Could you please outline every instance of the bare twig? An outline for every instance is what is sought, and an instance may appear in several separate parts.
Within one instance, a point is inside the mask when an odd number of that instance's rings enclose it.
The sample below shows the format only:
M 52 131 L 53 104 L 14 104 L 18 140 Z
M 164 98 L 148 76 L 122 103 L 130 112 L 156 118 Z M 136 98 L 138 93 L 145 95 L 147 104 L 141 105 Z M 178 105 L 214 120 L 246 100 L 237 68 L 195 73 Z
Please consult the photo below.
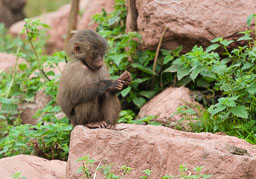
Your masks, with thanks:
M 160 49 L 163 39 L 164 36 L 166 32 L 167 28 L 166 25 L 165 27 L 160 37 L 160 38 L 156 52 L 156 54 L 154 60 L 153 68 L 153 72 L 155 72 L 156 68 L 156 66 L 159 54 Z M 151 88 L 155 87 L 154 86 L 155 79 L 155 75 L 153 75 L 152 80 Z
M 93 179 L 97 179 L 96 178 L 97 169 L 100 167 L 102 160 L 101 160 L 95 170 L 95 172 L 93 178 Z

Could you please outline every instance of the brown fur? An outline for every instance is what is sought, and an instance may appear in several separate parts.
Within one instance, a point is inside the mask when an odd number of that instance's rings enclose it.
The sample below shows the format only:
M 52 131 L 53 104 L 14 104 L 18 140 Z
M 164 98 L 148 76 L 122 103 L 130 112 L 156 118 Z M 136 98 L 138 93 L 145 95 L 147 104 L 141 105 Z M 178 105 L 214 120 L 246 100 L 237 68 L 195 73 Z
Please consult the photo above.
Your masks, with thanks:
M 113 125 L 115 125 L 119 117 L 120 110 L 121 108 L 120 103 L 115 93 L 121 90 L 125 86 L 129 85 L 131 80 L 130 76 L 124 80 L 123 79 L 111 80 L 110 75 L 105 64 L 103 62 L 103 56 L 107 48 L 107 43 L 105 39 L 93 31 L 89 30 L 83 30 L 77 32 L 71 39 L 68 46 L 67 52 L 73 60 L 67 64 L 62 74 L 59 84 L 57 100 L 63 111 L 71 121 L 73 128 L 77 125 L 84 125 L 92 128 L 103 127 L 107 127 Z M 89 125 L 91 124 L 97 124 L 95 125 Z

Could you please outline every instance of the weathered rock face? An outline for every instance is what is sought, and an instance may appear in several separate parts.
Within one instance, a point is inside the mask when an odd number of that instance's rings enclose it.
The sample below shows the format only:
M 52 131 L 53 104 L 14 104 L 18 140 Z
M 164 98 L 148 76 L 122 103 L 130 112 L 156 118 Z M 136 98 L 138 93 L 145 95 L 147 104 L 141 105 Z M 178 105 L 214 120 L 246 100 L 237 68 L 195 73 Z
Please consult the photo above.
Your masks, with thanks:
M 38 17 L 32 18 L 35 19 L 41 19 L 42 22 L 52 27 L 48 30 L 48 39 L 46 47 L 48 53 L 52 53 L 59 50 L 63 50 L 64 49 L 64 45 L 65 37 L 67 29 L 69 12 L 70 12 L 70 5 L 65 5 L 58 9 L 57 11 L 45 14 Z M 96 24 L 90 25 L 92 21 L 91 18 L 94 14 L 100 13 L 103 8 L 108 12 L 112 11 L 113 9 L 114 0 L 104 1 L 106 0 L 96 0 L 92 1 L 86 0 L 85 1 L 81 1 L 80 5 L 80 9 L 83 13 L 84 11 L 83 17 L 79 19 L 78 25 L 78 29 L 87 29 L 87 28 L 95 30 L 97 25 Z M 24 21 L 19 21 L 21 22 L 16 23 L 10 27 L 9 32 L 10 34 L 14 35 L 18 35 L 21 31 L 25 23 Z
M 15 55 L 6 53 L 0 53 L 0 71 L 7 71 L 5 72 L 9 71 L 10 68 L 14 68 L 16 63 L 16 59 L 17 57 Z M 17 62 L 19 63 L 17 64 L 23 63 L 27 63 L 25 59 L 19 58 Z
M 87 29 L 96 30 L 97 24 L 91 24 L 92 22 L 92 20 L 91 20 L 94 15 L 102 12 L 102 9 L 105 9 L 107 13 L 113 11 L 113 7 L 115 3 L 115 0 L 107 0 L 109 1 L 103 0 L 98 0 L 88 1 L 88 0 L 84 2 L 84 8 L 82 9 L 84 12 L 84 13 L 78 24 L 78 30 L 85 29 Z
M 68 17 L 70 9 L 70 5 L 64 5 L 57 11 L 45 14 L 38 17 L 32 18 L 33 19 L 41 19 L 41 23 L 42 22 L 52 27 L 48 30 L 48 34 L 47 50 L 50 54 L 51 53 L 58 50 L 63 49 L 64 41 L 64 36 L 66 32 L 68 20 Z M 18 35 L 21 31 L 22 30 L 25 23 L 23 20 L 12 25 L 9 30 L 9 33 L 13 35 Z
M 203 45 L 207 45 L 209 41 L 217 37 L 231 38 L 235 38 L 238 36 L 238 32 L 245 31 L 247 27 L 246 20 L 248 15 L 255 13 L 256 9 L 256 5 L 254 0 L 225 0 L 221 1 L 217 0 L 206 1 L 190 0 L 142 0 L 138 1 L 132 0 L 128 0 L 127 3 L 128 8 L 127 31 L 138 31 L 142 36 L 143 41 L 142 48 L 156 48 L 165 25 L 168 28 L 164 36 L 163 45 L 164 48 L 172 49 L 176 48 L 180 45 L 183 45 L 185 51 L 189 50 L 196 44 Z M 133 15 L 138 13 L 137 18 Z
M 26 3 L 26 0 L 0 0 L 0 22 L 2 22 L 4 23 L 6 27 L 8 27 L 12 24 L 16 22 L 25 18 L 25 13 L 24 15 L 23 9 Z
M 52 98 L 48 96 L 43 92 L 45 91 L 41 90 L 40 91 L 39 90 L 35 96 L 35 99 L 33 103 L 24 103 L 19 105 L 19 111 L 21 111 L 21 115 L 22 123 L 25 124 L 36 124 L 39 119 L 34 119 L 33 117 L 36 113 L 36 111 L 44 108 L 48 103 L 51 99 Z
M 65 178 L 65 174 L 66 162 L 57 160 L 49 160 L 34 156 L 24 155 L 17 155 L 17 156 L 0 159 L 0 178 L 3 179 L 10 179 L 14 177 L 10 177 L 16 173 L 16 172 L 20 172 L 21 173 L 21 177 L 25 177 L 29 179 L 57 179 L 61 179 Z
M 89 154 L 95 161 L 95 169 L 101 160 L 101 166 L 105 164 L 113 164 L 113 170 L 120 175 L 120 166 L 125 165 L 135 168 L 126 178 L 138 178 L 143 175 L 142 170 L 149 169 L 153 171 L 150 178 L 160 178 L 165 175 L 174 175 L 178 174 L 178 168 L 179 164 L 186 164 L 192 168 L 196 166 L 204 166 L 203 173 L 215 176 L 211 178 L 224 179 L 256 178 L 256 150 L 254 146 L 242 140 L 235 137 L 218 135 L 207 133 L 190 133 L 178 131 L 169 128 L 156 126 L 129 125 L 119 124 L 117 130 L 99 129 L 89 129 L 82 126 L 78 126 L 72 131 L 69 156 L 67 165 L 66 178 L 79 178 L 83 175 L 76 172 L 76 170 L 83 165 L 75 160 Z M 99 170 L 96 177 L 100 176 Z
M 186 106 L 191 105 L 188 107 L 194 108 L 194 106 L 201 107 L 201 105 L 194 101 L 191 97 L 191 92 L 188 88 L 182 87 L 176 88 L 178 87 L 169 87 L 159 94 L 153 98 L 142 107 L 138 115 L 138 118 L 142 118 L 146 116 L 156 115 L 157 117 L 153 120 L 162 123 L 170 123 L 174 122 L 174 123 L 181 119 L 181 117 L 179 114 L 171 115 L 177 111 L 177 108 L 186 105 Z

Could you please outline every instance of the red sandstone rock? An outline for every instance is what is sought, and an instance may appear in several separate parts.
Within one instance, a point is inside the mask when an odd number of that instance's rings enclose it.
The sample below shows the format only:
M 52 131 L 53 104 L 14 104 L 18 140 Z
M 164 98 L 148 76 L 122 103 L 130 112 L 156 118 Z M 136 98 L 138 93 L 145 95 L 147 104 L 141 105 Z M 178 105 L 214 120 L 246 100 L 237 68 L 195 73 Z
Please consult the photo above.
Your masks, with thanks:
M 96 160 L 94 170 L 101 160 L 100 166 L 107 164 L 112 164 L 114 173 L 121 175 L 120 168 L 123 164 L 135 169 L 125 178 L 138 178 L 143 175 L 142 171 L 146 169 L 152 170 L 151 179 L 161 178 L 165 175 L 174 175 L 178 174 L 178 166 L 181 164 L 187 164 L 190 169 L 197 166 L 204 166 L 202 173 L 214 175 L 212 179 L 237 179 L 246 178 L 251 179 L 256 178 L 256 151 L 255 146 L 235 137 L 218 135 L 209 133 L 191 133 L 173 130 L 173 129 L 160 126 L 151 126 L 119 124 L 117 130 L 99 129 L 91 129 L 81 126 L 76 126 L 71 135 L 70 149 L 66 172 L 66 178 L 80 178 L 82 174 L 77 173 L 77 169 L 83 164 L 75 160 L 87 155 Z M 96 178 L 102 178 L 99 170 Z M 245 152 L 239 152 L 240 150 Z
M 107 11 L 105 12 L 110 12 L 114 10 L 113 5 L 114 7 L 115 1 L 116 0 L 107 0 L 109 1 L 103 0 L 94 0 L 92 1 L 85 1 L 84 8 L 82 9 L 84 12 L 83 16 L 82 17 L 79 22 L 78 26 L 78 30 L 85 29 L 89 29 L 96 30 L 97 24 L 92 24 L 92 20 L 91 20 L 93 16 L 97 14 L 102 12 L 102 9 L 104 9 Z
M 215 0 L 202 1 L 194 0 L 142 0 L 138 1 L 132 0 L 127 0 L 128 11 L 127 20 L 127 31 L 138 31 L 142 36 L 143 41 L 142 48 L 156 48 L 160 38 L 161 33 L 163 32 L 164 26 L 169 27 L 164 37 L 163 44 L 163 48 L 174 49 L 180 45 L 184 46 L 185 51 L 189 50 L 196 44 L 207 46 L 209 41 L 217 37 L 232 38 L 238 38 L 238 32 L 245 31 L 247 28 L 246 20 L 248 15 L 255 13 L 256 9 L 256 4 L 254 0 L 225 0 L 223 1 Z
M 33 19 L 41 19 L 41 23 L 42 22 L 52 27 L 48 30 L 48 34 L 47 51 L 51 53 L 52 53 L 58 50 L 63 49 L 64 43 L 64 36 L 66 32 L 68 20 L 69 13 L 70 9 L 70 5 L 64 5 L 56 11 L 42 15 L 41 16 L 32 18 Z M 9 30 L 9 33 L 13 35 L 18 35 L 21 31 L 22 30 L 25 23 L 24 21 L 19 21 L 11 26 Z
M 22 19 L 24 19 L 25 15 L 23 11 L 23 9 L 26 4 L 26 0 L 0 0 L 0 22 L 5 24 L 5 27 L 9 27 L 12 24 Z
M 6 53 L 0 53 L 0 71 L 8 71 L 11 69 L 9 68 L 14 68 L 16 63 L 16 59 L 17 57 L 15 55 Z M 18 60 L 18 64 L 23 63 L 27 63 L 25 59 L 19 58 Z
M 142 118 L 146 116 L 156 115 L 157 117 L 153 120 L 162 123 L 169 123 L 176 122 L 182 118 L 179 114 L 171 115 L 176 112 L 178 107 L 185 106 L 185 105 L 194 104 L 188 107 L 198 106 L 201 107 L 201 105 L 194 101 L 191 97 L 191 92 L 188 88 L 182 87 L 177 88 L 175 87 L 169 87 L 159 94 L 153 98 L 142 107 L 138 115 L 138 118 Z
M 64 42 L 67 29 L 69 12 L 70 12 L 70 5 L 68 4 L 63 6 L 56 11 L 55 12 L 47 13 L 43 15 L 36 17 L 32 18 L 35 19 L 41 19 L 41 23 L 42 22 L 52 27 L 48 30 L 47 36 L 48 34 L 48 39 L 46 47 L 47 48 L 47 52 L 52 53 L 59 50 L 63 50 L 64 48 Z M 90 25 L 92 21 L 91 19 L 93 15 L 94 15 L 101 12 L 103 8 L 108 12 L 112 11 L 113 10 L 114 0 L 107 0 L 109 1 L 101 0 L 96 0 L 92 1 L 86 0 L 85 1 L 81 1 L 80 6 L 80 10 L 84 13 L 82 17 L 79 21 L 78 24 L 78 29 L 87 29 L 87 28 L 95 30 L 97 25 L 96 24 Z M 21 31 L 25 23 L 24 21 L 19 21 L 21 22 L 16 23 L 10 27 L 9 32 L 10 34 L 14 35 L 18 35 Z
M 57 160 L 49 160 L 34 156 L 24 155 L 16 155 L 18 156 L 9 157 L 0 159 L 0 178 L 3 179 L 10 179 L 14 178 L 10 176 L 14 175 L 17 171 L 21 173 L 20 178 L 25 177 L 28 179 L 61 179 L 65 178 L 65 174 L 66 162 Z

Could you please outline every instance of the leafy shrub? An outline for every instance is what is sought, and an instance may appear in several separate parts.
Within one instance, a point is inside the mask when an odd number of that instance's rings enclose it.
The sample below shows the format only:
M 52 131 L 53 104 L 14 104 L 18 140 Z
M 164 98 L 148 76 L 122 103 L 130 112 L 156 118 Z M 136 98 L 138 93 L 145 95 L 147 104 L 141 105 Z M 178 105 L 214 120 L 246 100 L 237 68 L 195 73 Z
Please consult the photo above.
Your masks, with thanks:
M 109 68 L 111 74 L 113 78 L 117 78 L 123 71 L 128 70 L 132 73 L 133 80 L 130 86 L 121 92 L 121 97 L 126 97 L 122 101 L 124 108 L 128 108 L 136 111 L 149 99 L 162 90 L 173 79 L 171 74 L 165 75 L 164 71 L 168 66 L 175 55 L 176 55 L 180 52 L 180 48 L 173 51 L 163 50 L 161 51 L 155 71 L 153 71 L 153 63 L 155 55 L 155 52 L 148 50 L 142 51 L 138 49 L 138 42 L 141 38 L 140 34 L 133 32 L 125 33 L 126 15 L 126 7 L 125 0 L 116 0 L 115 9 L 112 13 L 108 14 L 103 9 L 103 12 L 93 17 L 93 18 L 99 25 L 97 29 L 98 33 L 100 34 L 108 40 L 109 50 L 105 57 L 105 61 Z M 152 76 L 156 77 L 155 83 L 152 83 Z
M 36 155 L 50 159 L 58 159 L 65 160 L 67 159 L 69 138 L 71 127 L 67 118 L 57 119 L 55 115 L 61 112 L 60 107 L 56 105 L 56 99 L 57 87 L 60 75 L 55 74 L 51 69 L 56 67 L 59 62 L 65 61 L 63 52 L 58 52 L 50 56 L 44 54 L 44 46 L 45 40 L 41 41 L 42 37 L 44 35 L 43 30 L 38 31 L 39 27 L 49 27 L 38 20 L 32 21 L 27 18 L 24 31 L 29 39 L 24 40 L 25 44 L 29 43 L 32 50 L 27 53 L 20 52 L 22 46 L 18 46 L 16 54 L 17 57 L 24 57 L 29 63 L 16 65 L 12 73 L 7 73 L 1 72 L 0 78 L 2 79 L 0 83 L 1 89 L 3 89 L 0 95 L 1 108 L 0 117 L 1 128 L 0 149 L 1 149 L 0 158 L 3 157 L 16 155 L 21 153 L 26 154 L 34 153 Z M 20 113 L 17 105 L 26 102 L 33 102 L 35 94 L 42 88 L 46 94 L 51 97 L 51 100 L 45 108 L 37 112 L 38 113 L 34 116 L 42 121 L 35 125 L 21 125 Z M 46 74 L 43 70 L 45 68 L 50 69 Z M 7 40 L 12 40 L 11 37 L 6 36 Z M 16 49 L 10 48 L 10 52 Z M 41 82 L 43 78 L 45 82 Z
M 83 157 L 78 159 L 77 162 L 82 162 L 82 166 L 76 172 L 84 174 L 82 177 L 87 179 L 96 178 L 98 170 L 99 171 L 103 173 L 104 178 L 111 179 L 121 179 L 129 178 L 129 173 L 134 169 L 125 165 L 121 166 L 122 177 L 115 174 L 112 170 L 112 165 L 104 164 L 102 166 L 101 161 L 96 168 L 95 164 L 95 160 L 91 159 L 90 156 L 91 155 L 87 155 Z M 204 174 L 201 174 L 201 170 L 205 167 L 202 166 L 193 168 L 193 171 L 189 171 L 186 165 L 179 165 L 179 170 L 180 174 L 175 176 L 163 176 L 162 179 L 178 178 L 181 179 L 204 179 L 209 178 L 213 175 Z M 152 174 L 152 170 L 147 169 L 143 171 L 142 172 L 146 175 L 139 177 L 142 179 L 149 179 L 151 172 Z

